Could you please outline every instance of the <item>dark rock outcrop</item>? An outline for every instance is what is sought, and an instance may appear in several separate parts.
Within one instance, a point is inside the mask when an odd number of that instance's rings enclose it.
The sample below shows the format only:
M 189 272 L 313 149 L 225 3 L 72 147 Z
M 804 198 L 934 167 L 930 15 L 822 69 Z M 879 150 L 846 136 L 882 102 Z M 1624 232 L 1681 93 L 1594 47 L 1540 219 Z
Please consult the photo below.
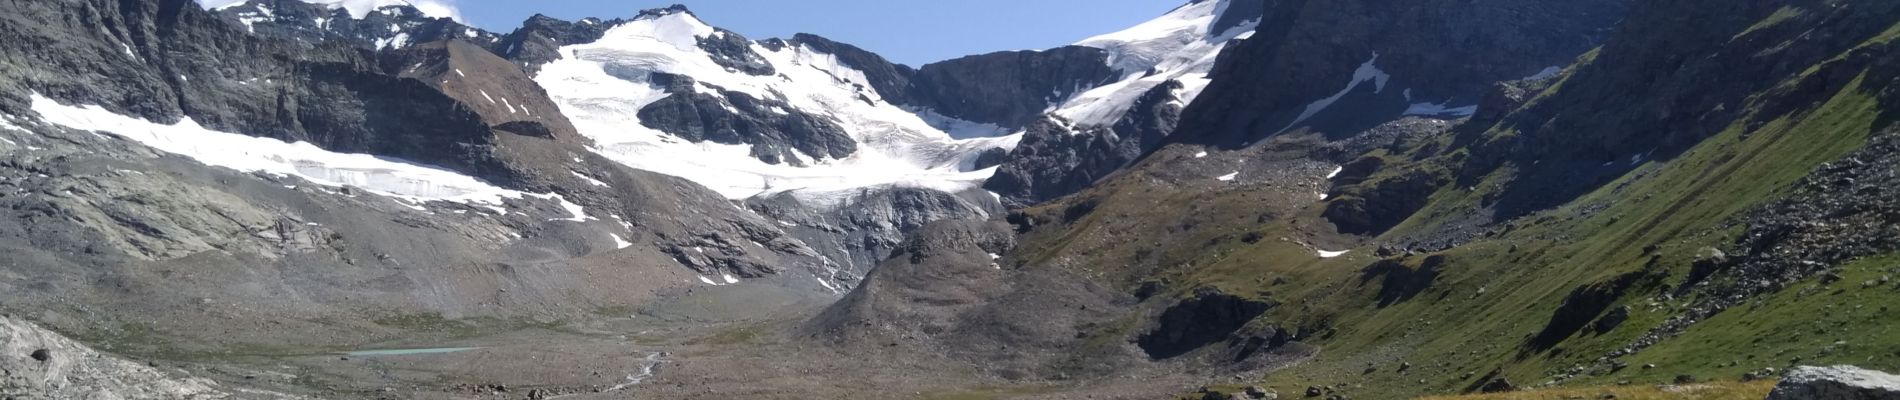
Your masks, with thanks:
M 529 72 L 538 71 L 541 65 L 560 59 L 559 47 L 566 45 L 590 43 L 601 39 L 607 30 L 626 22 L 622 19 L 608 20 L 604 21 L 596 18 L 587 18 L 574 22 L 566 21 L 540 14 L 536 14 L 523 22 L 522 27 L 502 37 L 490 47 L 491 51 L 520 65 Z
M 1252 143 L 1289 127 L 1315 101 L 1332 96 L 1354 78 L 1356 68 L 1376 57 L 1375 67 L 1390 75 L 1389 90 L 1377 90 L 1374 84 L 1365 84 L 1328 110 L 1353 110 L 1331 116 L 1323 112 L 1301 124 L 1328 134 L 1350 133 L 1399 116 L 1407 102 L 1475 104 L 1492 83 L 1529 76 L 1549 66 L 1566 65 L 1592 47 L 1621 19 L 1629 0 L 1558 1 L 1520 0 L 1475 3 L 1458 0 L 1443 0 L 1394 4 L 1356 0 L 1352 1 L 1287 1 L 1266 3 L 1257 33 L 1224 51 L 1210 76 L 1215 82 L 1182 114 L 1181 134 L 1170 137 L 1170 142 L 1236 147 Z
M 1416 269 L 1408 266 L 1399 260 L 1390 259 L 1378 261 L 1362 270 L 1359 282 L 1362 286 L 1377 278 L 1381 283 L 1377 296 L 1378 306 L 1385 307 L 1410 300 L 1431 287 L 1441 273 L 1441 269 L 1446 263 L 1446 258 L 1441 255 L 1426 257 Z
M 1339 189 L 1340 194 L 1328 203 L 1322 215 L 1335 224 L 1341 232 L 1356 234 L 1377 234 L 1398 225 L 1428 203 L 1431 195 L 1443 185 L 1450 182 L 1449 178 L 1436 175 L 1430 171 L 1408 170 L 1399 175 L 1366 182 Z
M 863 72 L 873 90 L 890 103 L 916 109 L 926 109 L 950 117 L 1011 128 L 1022 127 L 1037 121 L 1051 104 L 1120 76 L 1107 65 L 1107 53 L 1099 49 L 1075 46 L 1068 46 L 1040 51 L 1009 51 L 969 56 L 928 64 L 917 68 L 891 63 L 880 56 L 856 47 L 809 34 L 798 34 L 791 41 L 767 40 L 767 48 L 796 44 L 837 56 L 841 63 Z
M 803 166 L 799 152 L 810 158 L 845 158 L 857 150 L 857 143 L 832 119 L 807 113 L 775 99 L 764 99 L 707 85 L 707 89 L 720 95 L 704 94 L 695 85 L 702 85 L 689 77 L 654 72 L 650 78 L 654 84 L 663 87 L 670 95 L 641 109 L 638 114 L 641 124 L 693 142 L 708 141 L 727 144 L 743 144 L 752 146 L 751 155 L 767 163 Z
M 1528 341 L 1530 348 L 1541 350 L 1553 348 L 1560 342 L 1581 331 L 1606 311 L 1631 288 L 1643 282 L 1643 278 L 1650 275 L 1640 272 L 1621 275 L 1609 280 L 1575 288 L 1563 301 L 1542 329 Z
M 924 65 L 911 80 L 911 102 L 904 105 L 930 109 L 947 116 L 1008 127 L 1023 126 L 1040 118 L 1049 105 L 1118 77 L 1108 65 L 1106 51 L 1074 45 L 1041 51 L 1016 51 L 970 56 Z
M 752 41 L 737 33 L 723 29 L 717 29 L 713 35 L 699 39 L 698 46 L 703 51 L 716 63 L 728 69 L 758 76 L 772 75 L 776 73 L 775 68 L 766 60 L 751 49 Z
M 1182 86 L 1178 81 L 1169 81 L 1148 91 L 1114 125 L 1102 127 L 1086 127 L 1084 132 L 1072 132 L 1069 125 L 1051 116 L 1029 125 L 1017 147 L 1011 151 L 996 173 L 984 186 L 1016 205 L 1035 204 L 1082 190 L 1156 148 L 1176 126 L 1182 103 L 1172 94 Z
M 1232 334 L 1273 306 L 1268 303 L 1204 289 L 1195 293 L 1194 297 L 1186 299 L 1162 312 L 1158 319 L 1158 325 L 1138 338 L 1136 344 L 1154 359 L 1167 359 L 1186 354 L 1202 347 L 1229 339 Z
M 213 11 L 218 17 L 245 28 L 248 32 L 306 46 L 316 46 L 324 44 L 346 44 L 371 50 L 398 49 L 412 45 L 452 39 L 464 40 L 486 46 L 500 41 L 500 35 L 465 25 L 451 19 L 428 16 L 413 6 L 403 5 L 391 6 L 372 11 L 359 19 L 352 16 L 347 9 L 297 0 L 250 0 Z

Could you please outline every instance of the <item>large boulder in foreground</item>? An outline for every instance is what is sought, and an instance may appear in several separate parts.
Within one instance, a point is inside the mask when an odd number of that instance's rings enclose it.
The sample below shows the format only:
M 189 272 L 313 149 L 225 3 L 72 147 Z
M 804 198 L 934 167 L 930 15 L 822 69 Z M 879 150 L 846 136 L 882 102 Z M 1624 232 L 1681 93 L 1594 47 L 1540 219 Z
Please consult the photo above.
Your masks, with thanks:
M 7 399 L 20 398 L 127 400 L 136 399 L 220 399 L 229 395 L 213 388 L 215 384 L 208 380 L 175 376 L 148 366 L 100 353 L 35 324 L 7 316 L 0 316 L 0 396 Z
M 1774 388 L 1766 400 L 1900 400 L 1900 376 L 1849 366 L 1815 367 L 1804 366 L 1790 370 L 1781 383 Z

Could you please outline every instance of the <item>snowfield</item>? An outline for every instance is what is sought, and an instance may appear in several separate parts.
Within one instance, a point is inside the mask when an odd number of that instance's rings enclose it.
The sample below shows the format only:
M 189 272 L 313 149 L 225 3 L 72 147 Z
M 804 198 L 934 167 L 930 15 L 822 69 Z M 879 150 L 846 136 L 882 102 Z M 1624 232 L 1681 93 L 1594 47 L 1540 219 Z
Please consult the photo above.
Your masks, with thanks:
M 1142 94 L 1169 80 L 1180 80 L 1185 88 L 1174 95 L 1183 105 L 1191 103 L 1210 82 L 1207 76 L 1220 52 L 1230 41 L 1251 35 L 1259 21 L 1250 21 L 1222 32 L 1212 32 L 1214 23 L 1233 0 L 1202 1 L 1182 6 L 1158 18 L 1121 31 L 1089 38 L 1074 44 L 1081 46 L 1098 48 L 1109 51 L 1109 64 L 1124 75 L 1118 81 L 1085 91 L 1053 107 L 1053 112 L 1080 125 L 1111 125 L 1124 114 Z
M 793 45 L 775 52 L 757 44 L 750 46 L 776 68 L 779 75 L 757 76 L 727 70 L 696 46 L 699 38 L 722 34 L 688 13 L 644 17 L 609 30 L 599 42 L 562 47 L 563 59 L 544 65 L 535 78 L 583 134 L 595 142 L 594 152 L 634 168 L 677 176 L 705 185 L 732 200 L 788 192 L 812 203 L 838 204 L 862 188 L 890 185 L 930 188 L 950 192 L 975 188 L 994 173 L 994 169 L 974 170 L 971 166 L 978 153 L 991 148 L 1013 148 L 1018 137 L 992 137 L 1002 129 L 909 110 L 882 101 L 861 72 L 843 65 L 832 55 Z M 749 155 L 749 146 L 704 142 L 695 143 L 640 125 L 638 111 L 668 95 L 647 80 L 655 72 L 689 76 L 704 84 L 767 99 L 781 99 L 799 111 L 832 118 L 860 145 L 857 153 L 839 160 L 800 154 L 809 167 L 767 164 Z
M 185 156 L 206 165 L 281 176 L 295 176 L 319 185 L 334 187 L 350 186 L 417 204 L 429 201 L 450 201 L 485 206 L 506 214 L 503 198 L 519 199 L 528 196 L 557 201 L 578 219 L 585 218 L 580 207 L 552 194 L 540 195 L 499 188 L 473 177 L 444 169 L 381 156 L 331 152 L 306 142 L 289 143 L 278 140 L 210 130 L 187 118 L 169 125 L 117 114 L 97 106 L 76 106 L 64 105 L 36 93 L 32 97 L 32 108 L 48 123 L 81 130 L 106 132 L 164 152 Z

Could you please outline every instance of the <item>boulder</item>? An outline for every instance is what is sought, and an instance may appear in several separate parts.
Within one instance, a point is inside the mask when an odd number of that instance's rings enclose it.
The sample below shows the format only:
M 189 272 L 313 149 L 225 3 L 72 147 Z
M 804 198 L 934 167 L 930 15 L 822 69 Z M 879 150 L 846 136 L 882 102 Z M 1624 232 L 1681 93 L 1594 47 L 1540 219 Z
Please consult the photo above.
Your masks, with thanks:
M 1804 366 L 1790 370 L 1768 396 L 1766 400 L 1900 400 L 1900 376 L 1849 366 L 1822 367 Z

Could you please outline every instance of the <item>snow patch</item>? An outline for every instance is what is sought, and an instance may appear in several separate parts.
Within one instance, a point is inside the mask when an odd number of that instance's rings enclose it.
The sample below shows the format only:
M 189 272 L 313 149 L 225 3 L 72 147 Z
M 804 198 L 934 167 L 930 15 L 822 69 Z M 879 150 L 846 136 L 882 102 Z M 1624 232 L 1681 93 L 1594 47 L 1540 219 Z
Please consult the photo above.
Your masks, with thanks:
M 280 176 L 295 176 L 320 185 L 333 187 L 352 186 L 374 193 L 415 203 L 430 201 L 450 201 L 493 206 L 504 205 L 503 198 L 546 197 L 497 187 L 473 177 L 444 169 L 381 156 L 331 152 L 306 142 L 289 143 L 277 140 L 209 130 L 187 117 L 176 124 L 165 125 L 113 113 L 98 106 L 66 106 L 35 93 L 32 97 L 32 107 L 46 122 L 74 129 L 106 132 L 162 151 L 187 157 L 207 165 Z
M 1554 77 L 1563 71 L 1563 67 L 1559 66 L 1551 66 L 1545 68 L 1537 73 L 1523 78 L 1523 80 L 1540 80 Z
M 1375 64 L 1379 56 L 1376 52 L 1370 59 L 1354 70 L 1353 76 L 1344 89 L 1331 96 L 1316 101 L 1308 105 L 1301 114 L 1285 127 L 1275 133 L 1288 131 L 1299 124 L 1325 110 L 1334 103 L 1347 95 L 1364 83 L 1371 82 L 1375 83 L 1375 92 L 1382 92 L 1387 83 L 1390 79 L 1390 75 L 1377 68 Z
M 1196 158 L 1203 158 L 1209 155 L 1210 154 L 1206 151 L 1201 151 L 1196 153 L 1193 157 Z
M 604 182 L 594 178 L 590 177 L 579 172 L 570 171 L 574 176 L 594 186 L 601 187 L 611 187 L 610 185 Z
M 582 222 L 595 221 L 599 219 L 587 215 L 583 206 L 569 201 L 559 194 L 548 194 L 544 195 L 528 194 L 531 196 L 549 200 L 554 200 L 558 202 L 561 207 L 571 215 L 569 218 L 557 218 L 549 219 L 549 221 L 561 221 Z
M 1325 176 L 1325 179 L 1332 179 L 1336 177 L 1343 172 L 1343 166 L 1339 166 L 1330 172 Z
M 1467 117 L 1475 114 L 1477 110 L 1478 106 L 1474 105 L 1455 107 L 1448 106 L 1449 100 L 1444 103 L 1414 103 L 1409 106 L 1403 115 L 1430 116 L 1446 116 Z
M 391 37 L 375 40 L 375 47 L 378 49 L 399 49 L 407 46 L 409 42 L 409 37 L 407 33 L 399 33 Z
M 1346 254 L 1350 252 L 1350 250 L 1342 251 L 1337 251 L 1317 250 L 1318 256 L 1321 258 L 1335 258 Z
M 632 243 L 627 241 L 617 234 L 611 233 L 610 232 L 610 236 L 615 244 L 616 249 L 625 249 L 632 246 Z
M 1239 173 L 1240 172 L 1236 171 L 1235 172 L 1217 177 L 1216 179 L 1220 181 L 1232 181 L 1236 179 Z

